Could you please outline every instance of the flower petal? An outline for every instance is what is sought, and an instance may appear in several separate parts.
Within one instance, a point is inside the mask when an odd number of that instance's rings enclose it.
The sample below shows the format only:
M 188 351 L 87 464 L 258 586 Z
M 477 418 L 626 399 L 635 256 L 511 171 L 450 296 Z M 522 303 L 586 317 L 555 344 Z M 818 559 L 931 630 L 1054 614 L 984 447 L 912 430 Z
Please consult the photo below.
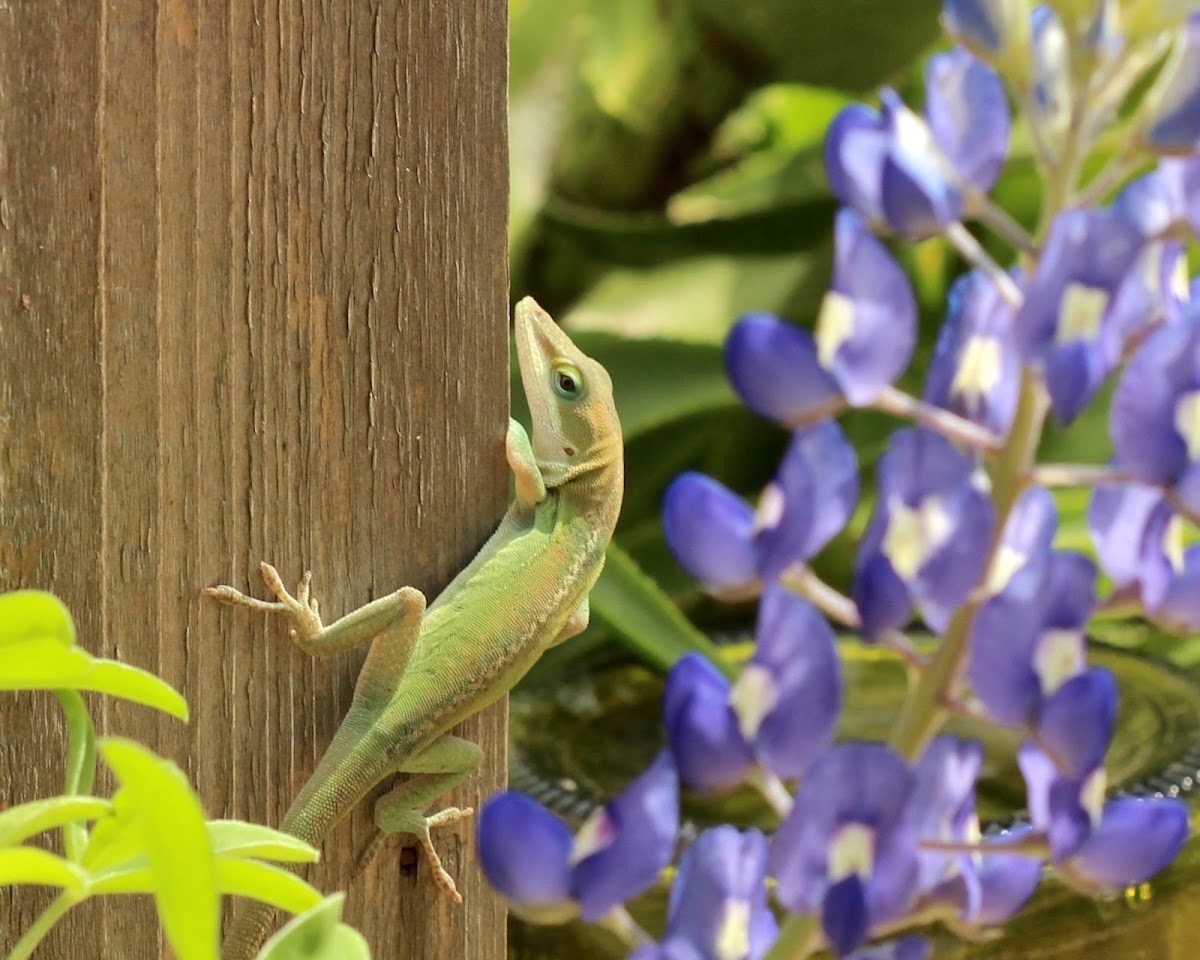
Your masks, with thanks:
M 663 525 L 666 542 L 682 566 L 706 587 L 734 591 L 746 588 L 757 581 L 757 556 L 754 544 L 754 514 L 749 504 L 714 479 L 695 472 L 685 472 L 674 479 L 664 494 Z
M 673 666 L 667 677 L 663 704 L 664 722 L 671 751 L 682 782 L 692 789 L 704 793 L 718 793 L 732 789 L 741 783 L 753 765 L 753 757 L 749 746 L 739 731 L 738 720 L 729 703 L 730 687 L 723 675 L 699 653 L 688 653 Z
M 1070 778 L 1081 778 L 1100 765 L 1111 740 L 1116 718 L 1118 691 L 1115 679 L 1109 670 L 1097 667 L 1068 680 L 1047 700 L 1038 718 L 1037 725 L 1040 739 L 1062 773 Z
M 765 592 L 758 612 L 757 647 L 750 663 L 765 667 L 773 679 L 777 706 L 766 714 L 757 732 L 755 748 L 764 765 L 778 776 L 788 779 L 801 775 L 817 753 L 829 743 L 836 725 L 841 703 L 841 672 L 833 631 L 823 617 L 809 604 L 783 588 L 773 587 Z
M 629 784 L 606 808 L 614 833 L 611 843 L 579 861 L 572 872 L 571 882 L 574 898 L 579 902 L 583 920 L 596 922 L 613 908 L 640 894 L 654 884 L 671 859 L 679 827 L 679 781 L 669 753 L 663 750 L 647 770 Z
M 959 175 L 983 193 L 989 191 L 999 176 L 1007 154 L 1010 124 L 1009 112 L 1003 83 L 996 72 L 961 48 L 936 55 L 929 59 L 926 70 L 926 97 L 924 111 L 934 138 Z
M 1183 801 L 1167 798 L 1131 798 L 1114 800 L 1105 807 L 1101 824 L 1062 868 L 1069 879 L 1093 893 L 1113 894 L 1131 885 L 1143 882 L 1166 867 L 1179 852 L 1189 832 L 1188 809 Z
M 831 408 L 839 398 L 839 389 L 836 382 L 818 362 L 817 347 L 811 334 L 772 315 L 757 313 L 745 315 L 734 324 L 725 342 L 724 354 L 727 373 L 734 388 L 748 408 L 758 414 L 788 426 L 796 426 Z
M 565 824 L 530 797 L 516 792 L 504 792 L 491 797 L 482 809 L 478 822 L 477 844 L 480 863 L 491 885 L 523 915 L 536 921 L 540 917 L 549 922 L 562 922 L 575 912 L 571 899 L 568 861 L 572 845 L 571 833 Z

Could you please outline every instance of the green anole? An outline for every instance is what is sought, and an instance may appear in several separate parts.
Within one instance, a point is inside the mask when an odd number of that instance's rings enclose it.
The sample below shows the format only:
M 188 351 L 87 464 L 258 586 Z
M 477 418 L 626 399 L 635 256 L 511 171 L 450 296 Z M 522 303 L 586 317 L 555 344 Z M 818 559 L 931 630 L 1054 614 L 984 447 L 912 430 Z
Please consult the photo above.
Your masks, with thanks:
M 530 297 L 516 306 L 515 334 L 521 378 L 532 415 L 532 440 L 518 422 L 510 419 L 505 451 L 515 479 L 515 498 L 493 536 L 427 608 L 424 594 L 408 585 L 323 626 L 306 572 L 293 598 L 272 566 L 262 563 L 262 576 L 277 601 L 261 601 L 224 585 L 205 590 L 219 601 L 288 616 L 294 641 L 305 651 L 320 656 L 370 643 L 349 711 L 316 769 L 285 814 L 280 828 L 314 845 L 375 786 L 396 772 L 410 776 L 375 803 L 375 821 L 382 832 L 414 834 L 427 856 L 436 883 L 454 899 L 462 902 L 432 843 L 429 829 L 460 820 L 473 810 L 450 808 L 426 815 L 425 808 L 476 769 L 482 757 L 479 746 L 449 733 L 451 728 L 508 692 L 547 648 L 581 632 L 589 620 L 588 594 L 598 577 L 619 512 L 623 487 L 623 446 L 609 375 L 600 364 L 583 354 Z M 272 909 L 252 903 L 237 915 L 223 949 L 226 960 L 250 960 L 271 925 Z

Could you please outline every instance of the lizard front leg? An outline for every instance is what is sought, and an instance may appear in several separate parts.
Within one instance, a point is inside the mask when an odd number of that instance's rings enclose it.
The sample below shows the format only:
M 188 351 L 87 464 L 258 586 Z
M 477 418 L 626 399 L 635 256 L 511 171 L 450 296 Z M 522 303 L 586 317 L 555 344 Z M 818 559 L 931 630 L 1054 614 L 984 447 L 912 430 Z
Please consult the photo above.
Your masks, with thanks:
M 516 500 L 525 508 L 532 509 L 543 501 L 547 496 L 546 484 L 536 460 L 528 434 L 519 422 L 510 418 L 506 439 L 506 458 L 513 473 Z
M 478 768 L 482 759 L 482 750 L 477 744 L 446 733 L 421 753 L 407 760 L 397 771 L 412 775 L 379 799 L 375 807 L 375 823 L 384 834 L 411 834 L 417 838 L 428 859 L 435 883 L 457 902 L 463 902 L 453 879 L 443 866 L 430 835 L 431 829 L 453 823 L 473 814 L 473 808 L 449 807 L 428 815 L 422 812 L 431 802 L 454 787 Z M 364 865 L 374 853 L 372 848 L 364 858 Z

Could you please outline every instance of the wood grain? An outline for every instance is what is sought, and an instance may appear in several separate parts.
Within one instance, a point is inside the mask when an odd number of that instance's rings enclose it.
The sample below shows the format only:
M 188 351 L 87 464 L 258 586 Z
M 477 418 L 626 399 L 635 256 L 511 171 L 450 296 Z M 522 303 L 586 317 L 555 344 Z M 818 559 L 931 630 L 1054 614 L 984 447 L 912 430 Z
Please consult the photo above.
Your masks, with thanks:
M 507 353 L 506 3 L 502 0 L 331 0 L 219 3 L 202 0 L 41 1 L 0 5 L 0 587 L 45 586 L 65 598 L 87 648 L 155 671 L 184 691 L 194 714 L 186 728 L 141 708 L 92 700 L 101 729 L 140 738 L 177 761 L 197 787 L 210 814 L 274 823 L 314 765 L 346 708 L 362 654 L 314 662 L 292 647 L 281 624 L 201 600 L 199 587 L 225 581 L 262 595 L 256 563 L 267 558 L 291 581 L 309 566 L 328 618 L 408 582 L 433 595 L 484 541 L 504 508 Z M 393 844 L 350 889 L 347 918 L 365 932 L 376 957 L 498 959 L 504 950 L 503 908 L 480 881 L 469 824 L 435 838 L 467 901 L 459 908 L 435 894 L 424 864 Z M 60 792 L 63 734 L 51 697 L 25 696 L 0 700 L 0 806 Z M 126 897 L 77 909 L 43 948 L 46 957 L 151 957 L 165 954 L 150 904 Z M 461 732 L 485 747 L 486 767 L 448 800 L 475 805 L 504 782 L 504 705 L 466 724 Z M 343 888 L 371 829 L 366 807 L 337 829 L 311 878 L 324 890 Z M 37 891 L 0 893 L 0 950 L 7 950 L 46 900 Z

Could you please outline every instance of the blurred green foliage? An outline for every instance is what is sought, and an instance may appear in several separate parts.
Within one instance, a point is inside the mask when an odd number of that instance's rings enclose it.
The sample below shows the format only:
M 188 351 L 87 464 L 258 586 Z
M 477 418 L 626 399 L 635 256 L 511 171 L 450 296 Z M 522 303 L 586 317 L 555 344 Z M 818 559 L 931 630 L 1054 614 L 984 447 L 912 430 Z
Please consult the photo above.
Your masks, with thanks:
M 724 378 L 720 344 L 737 316 L 750 311 L 770 311 L 804 325 L 813 322 L 829 281 L 834 200 L 824 179 L 822 150 L 825 128 L 840 108 L 852 100 L 874 101 L 876 87 L 889 83 L 919 107 L 924 57 L 941 43 L 938 0 L 788 0 L 511 0 L 511 248 L 513 296 L 534 294 L 611 373 L 626 437 L 627 481 L 618 542 L 627 560 L 643 568 L 645 591 L 620 590 L 623 605 L 660 608 L 664 592 L 686 607 L 702 598 L 663 545 L 658 516 L 663 490 L 682 469 L 700 469 L 753 499 L 774 470 L 786 436 L 741 408 Z M 921 310 L 921 345 L 901 386 L 918 393 L 942 316 L 947 286 L 964 267 L 941 239 L 893 249 L 909 271 Z M 594 627 L 583 639 L 551 653 L 533 674 L 535 683 L 616 636 L 641 658 L 662 667 L 690 643 L 688 634 L 668 629 L 656 636 L 626 627 L 652 620 L 625 610 L 626 628 L 612 628 L 619 612 L 606 609 L 602 582 Z M 1040 196 L 1028 135 L 1018 125 L 996 200 L 1029 229 L 1038 219 Z M 1043 458 L 1103 462 L 1109 450 L 1103 410 L 1097 407 L 1067 434 L 1050 431 Z M 861 457 L 865 492 L 870 490 L 872 462 L 896 424 L 880 414 L 853 413 L 842 420 Z M 853 559 L 853 532 L 866 522 L 862 509 L 855 525 L 817 560 L 820 574 L 845 586 Z M 1065 502 L 1063 534 L 1073 544 L 1084 539 L 1083 500 Z M 1013 251 L 984 230 L 980 240 L 1005 264 Z M 711 605 L 692 612 L 704 619 L 731 615 Z M 524 416 L 520 388 L 513 389 L 515 416 Z
M 0 691 L 48 689 L 57 695 L 66 717 L 68 748 L 65 793 L 0 810 L 0 886 L 33 884 L 54 887 L 60 892 L 15 945 L 8 960 L 26 960 L 64 913 L 90 897 L 111 894 L 147 894 L 154 898 L 167 941 L 179 960 L 218 960 L 221 896 L 248 896 L 301 915 L 264 948 L 259 960 L 369 959 L 359 935 L 340 923 L 341 896 L 323 898 L 311 885 L 274 863 L 313 862 L 318 851 L 280 831 L 240 821 L 206 820 L 200 801 L 177 766 L 130 739 L 98 737 L 80 691 L 96 691 L 144 704 L 186 721 L 187 704 L 173 688 L 146 671 L 92 656 L 77 645 L 73 619 L 60 601 L 41 590 L 0 594 Z M 120 785 L 111 799 L 92 796 L 98 755 L 114 773 Z M 33 843 L 51 831 L 61 831 L 63 856 Z

